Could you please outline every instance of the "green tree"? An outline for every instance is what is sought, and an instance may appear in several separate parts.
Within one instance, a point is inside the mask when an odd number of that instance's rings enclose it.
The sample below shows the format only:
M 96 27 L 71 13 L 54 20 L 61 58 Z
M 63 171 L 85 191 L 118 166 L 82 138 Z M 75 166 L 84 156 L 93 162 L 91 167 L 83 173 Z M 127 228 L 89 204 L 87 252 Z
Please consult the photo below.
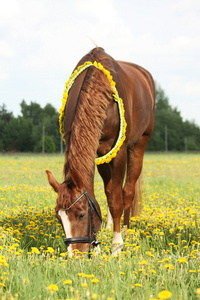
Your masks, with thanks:
M 22 117 L 27 120 L 31 120 L 33 125 L 32 136 L 32 142 L 33 146 L 32 151 L 36 145 L 42 138 L 43 130 L 43 125 L 45 128 L 45 135 L 51 137 L 55 146 L 55 150 L 53 151 L 59 151 L 60 144 L 59 123 L 58 121 L 59 115 L 55 108 L 50 104 L 48 104 L 43 108 L 41 108 L 39 104 L 33 102 L 29 105 L 23 100 L 21 104 L 21 109 Z
M 14 120 L 14 116 L 13 116 L 12 112 L 8 112 L 5 104 L 2 104 L 0 107 L 0 151 L 7 151 L 11 149 L 13 150 L 12 144 L 9 143 L 11 142 L 10 135 L 12 134 L 12 130 L 10 133 L 9 128 L 9 126 L 10 122 Z
M 44 152 L 47 153 L 51 153 L 55 152 L 56 146 L 55 148 L 55 144 L 52 138 L 48 136 L 45 136 L 44 141 Z M 36 145 L 34 148 L 34 152 L 42 152 L 43 144 L 42 138 Z
M 165 127 L 167 127 L 167 134 L 168 150 L 173 151 L 185 151 L 185 141 L 187 141 L 187 146 L 188 150 L 200 150 L 200 128 L 196 125 L 188 121 L 184 122 L 182 118 L 180 113 L 177 108 L 172 108 L 170 104 L 169 105 L 169 100 L 164 91 L 160 86 L 156 84 L 155 114 L 155 122 L 154 131 L 152 137 L 148 146 L 147 150 L 160 151 L 165 151 Z
M 13 114 L 12 112 L 8 112 L 6 108 L 6 105 L 3 103 L 0 107 L 0 120 L 7 123 L 13 118 Z
M 41 123 L 43 116 L 43 111 L 39 104 L 35 102 L 31 102 L 31 104 L 30 105 L 26 104 L 25 100 L 23 100 L 20 105 L 21 106 L 21 110 L 22 116 L 23 117 L 26 119 L 31 119 L 33 123 L 33 125 L 39 125 L 37 124 Z

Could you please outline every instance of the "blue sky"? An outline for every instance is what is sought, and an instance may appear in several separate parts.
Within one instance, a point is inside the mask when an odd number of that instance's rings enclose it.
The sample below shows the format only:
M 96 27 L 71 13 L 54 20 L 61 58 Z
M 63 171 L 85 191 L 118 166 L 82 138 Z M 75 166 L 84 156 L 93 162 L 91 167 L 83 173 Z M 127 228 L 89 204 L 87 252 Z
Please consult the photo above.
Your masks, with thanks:
M 171 105 L 178 108 L 184 120 L 193 120 L 200 126 L 200 0 L 194 0 L 116 0 L 5 0 L 0 0 L 0 89 L 1 93 L 0 104 L 5 103 L 8 110 L 13 112 L 15 116 L 20 115 L 20 104 L 23 98 L 27 103 L 34 100 L 43 107 L 50 102 L 56 109 L 60 109 L 64 85 L 79 59 L 94 47 L 93 41 L 116 59 L 130 61 L 139 64 L 149 70 L 157 82 L 161 85 L 169 99 Z

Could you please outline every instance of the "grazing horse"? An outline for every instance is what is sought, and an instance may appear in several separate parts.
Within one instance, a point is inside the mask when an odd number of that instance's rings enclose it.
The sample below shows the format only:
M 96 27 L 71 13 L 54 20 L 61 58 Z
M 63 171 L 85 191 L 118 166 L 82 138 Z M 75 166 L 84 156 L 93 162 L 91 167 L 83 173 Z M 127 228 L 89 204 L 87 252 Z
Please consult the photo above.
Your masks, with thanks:
M 95 160 L 99 172 L 103 180 L 109 209 L 107 215 L 111 214 L 113 222 L 113 254 L 120 252 L 123 246 L 123 241 L 120 229 L 120 219 L 124 211 L 124 225 L 129 226 L 130 212 L 132 205 L 136 208 L 138 207 L 138 198 L 134 201 L 136 183 L 141 173 L 144 153 L 153 131 L 155 112 L 155 88 L 151 74 L 143 68 L 134 64 L 115 60 L 101 48 L 97 47 L 82 58 L 78 64 L 66 85 L 66 89 L 64 93 L 63 105 L 60 111 L 60 124 L 66 144 L 64 170 L 64 180 L 61 184 L 57 182 L 50 171 L 46 171 L 49 183 L 58 195 L 56 209 L 56 214 L 62 225 L 66 236 L 65 242 L 71 256 L 73 249 L 87 251 L 98 244 L 96 234 L 101 225 L 101 214 L 99 205 L 94 195 Z M 132 213 L 136 215 L 137 211 Z

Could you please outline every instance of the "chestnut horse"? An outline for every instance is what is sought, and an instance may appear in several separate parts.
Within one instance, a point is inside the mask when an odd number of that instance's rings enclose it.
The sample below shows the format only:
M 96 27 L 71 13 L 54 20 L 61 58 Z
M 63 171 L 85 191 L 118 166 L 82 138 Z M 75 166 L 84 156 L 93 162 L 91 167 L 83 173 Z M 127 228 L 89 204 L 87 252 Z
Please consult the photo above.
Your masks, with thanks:
M 95 233 L 101 228 L 101 214 L 99 205 L 95 198 L 94 191 L 95 159 L 104 155 L 110 151 L 116 143 L 119 133 L 120 123 L 119 106 L 113 98 L 113 90 L 107 76 L 99 69 L 92 65 L 76 77 L 70 89 L 65 109 L 65 119 L 64 124 L 66 145 L 64 171 L 64 182 L 60 184 L 56 181 L 51 172 L 47 170 L 48 181 L 58 195 L 56 209 L 56 214 L 62 225 L 66 236 L 65 242 L 71 256 L 73 249 L 87 251 L 98 244 Z M 130 211 L 133 203 L 136 209 L 138 205 L 138 197 L 134 204 L 135 187 L 142 169 L 144 153 L 153 131 L 155 111 L 155 88 L 151 74 L 143 68 L 134 64 L 115 60 L 101 49 L 97 47 L 82 58 L 75 69 L 87 62 L 98 62 L 111 74 L 119 95 L 124 105 L 124 116 L 127 124 L 126 131 L 126 137 L 115 157 L 108 163 L 98 164 L 98 170 L 103 180 L 109 209 L 107 215 L 111 214 L 113 222 L 113 254 L 120 252 L 123 246 L 123 241 L 120 229 L 120 219 L 124 211 L 124 225 L 129 226 Z

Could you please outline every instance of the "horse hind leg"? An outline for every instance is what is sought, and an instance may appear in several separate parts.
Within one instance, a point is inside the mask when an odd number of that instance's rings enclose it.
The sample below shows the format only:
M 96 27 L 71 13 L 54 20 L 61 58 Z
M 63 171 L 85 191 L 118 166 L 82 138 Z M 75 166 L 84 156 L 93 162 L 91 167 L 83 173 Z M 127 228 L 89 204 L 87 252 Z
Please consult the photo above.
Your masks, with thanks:
M 141 184 L 142 186 L 142 170 L 141 172 L 138 179 L 137 180 L 135 184 L 135 191 L 134 196 L 131 207 L 131 216 L 134 217 L 140 214 L 141 213 L 142 203 L 142 189 Z
M 141 193 L 140 180 L 140 176 L 142 169 L 144 153 L 147 145 L 150 138 L 151 137 L 147 135 L 143 135 L 138 141 L 137 143 L 132 146 L 132 148 L 128 149 L 128 154 L 127 175 L 126 182 L 124 186 L 123 192 L 124 212 L 124 225 L 126 225 L 128 229 L 129 227 L 129 223 L 131 207 L 132 207 L 132 215 L 136 215 L 139 214 L 141 207 Z

